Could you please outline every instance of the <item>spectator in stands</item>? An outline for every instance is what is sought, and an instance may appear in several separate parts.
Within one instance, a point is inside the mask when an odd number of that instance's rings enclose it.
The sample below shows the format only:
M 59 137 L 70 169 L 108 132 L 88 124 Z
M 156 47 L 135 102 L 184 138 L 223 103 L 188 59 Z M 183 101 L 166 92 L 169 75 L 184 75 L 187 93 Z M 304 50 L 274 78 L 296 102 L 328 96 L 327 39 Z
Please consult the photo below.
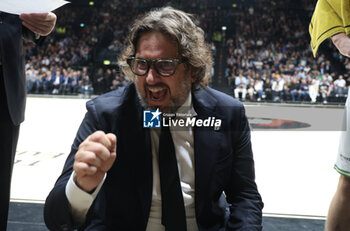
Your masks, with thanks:
M 309 94 L 311 101 L 311 103 L 316 103 L 319 92 L 319 89 L 320 81 L 318 77 L 319 76 L 315 76 L 312 80 L 311 78 L 311 84 L 309 86 Z
M 303 101 L 307 101 L 309 96 L 309 84 L 306 79 L 301 79 L 300 88 L 300 92 L 301 100 Z
M 80 89 L 80 81 L 81 81 L 77 71 L 73 71 L 72 79 L 71 82 L 71 86 L 72 94 L 78 94 L 80 90 L 79 87 Z
M 248 96 L 250 101 L 253 101 L 254 99 L 255 93 L 256 93 L 254 88 L 255 84 L 255 82 L 253 78 L 252 79 L 250 75 L 248 75 L 247 78 L 247 82 L 248 82 L 247 86 L 247 90 Z
M 62 82 L 59 89 L 59 93 L 62 94 L 71 94 L 72 82 L 72 71 L 67 72 L 69 73 L 64 74 Z
M 85 79 L 85 76 L 89 76 L 88 68 L 85 66 L 82 68 L 81 75 L 82 79 Z
M 42 77 L 40 79 L 40 85 L 41 87 L 40 86 L 41 91 L 45 94 L 51 94 L 52 83 L 51 82 L 52 72 L 49 70 L 48 70 L 44 73 L 43 73 Z
M 326 73 L 324 77 L 322 77 L 328 81 L 328 83 L 333 82 L 333 78 L 331 74 L 330 73 Z
M 237 99 L 241 98 L 239 96 L 241 93 L 242 97 L 241 99 L 244 101 L 246 99 L 247 89 L 247 84 L 248 84 L 247 80 L 245 76 L 243 76 L 243 72 L 241 69 L 238 76 L 236 76 L 235 81 L 235 85 L 234 94 L 236 99 Z
M 83 97 L 88 96 L 88 98 L 92 98 L 91 97 L 93 93 L 94 89 L 92 85 L 92 81 L 91 83 L 90 79 L 88 75 L 85 75 L 85 76 L 81 82 L 80 87 L 80 93 L 81 93 Z
M 42 76 L 44 75 L 43 71 L 39 70 L 41 71 L 38 71 L 38 77 L 35 81 L 34 85 L 31 91 L 31 93 L 39 94 L 42 90 L 40 89 L 42 88 L 41 83 Z
M 285 82 L 283 78 L 278 74 L 273 73 L 272 76 L 273 80 L 271 81 L 272 85 L 272 101 L 283 101 L 283 97 L 284 85 Z
M 61 89 L 61 85 L 63 82 L 63 75 L 61 73 L 60 69 L 57 69 L 54 75 L 51 79 L 52 87 L 52 94 L 58 94 L 60 93 L 59 89 Z
M 290 96 L 290 91 L 289 87 L 291 83 L 291 79 L 289 75 L 282 74 L 282 77 L 284 81 L 283 90 L 283 94 L 282 98 L 283 102 L 285 100 L 289 100 Z
M 297 97 L 297 101 L 300 101 L 301 95 L 301 91 L 299 81 L 298 82 L 297 78 L 293 77 L 291 79 L 291 84 L 289 86 L 289 91 L 292 101 L 294 102 L 296 101 L 296 97 Z
M 115 90 L 123 86 L 125 86 L 125 83 L 122 81 L 125 81 L 121 78 L 121 74 L 116 74 L 115 78 L 113 79 L 112 84 L 110 87 L 111 90 Z
M 39 71 L 34 69 L 34 67 L 31 67 L 31 69 L 26 71 L 27 81 L 27 91 L 28 93 L 32 93 L 37 87 L 37 82 L 39 79 Z
M 330 96 L 332 89 L 329 84 L 329 83 L 327 79 L 323 79 L 322 83 L 321 83 L 319 88 L 320 94 L 322 98 L 322 102 L 325 104 L 329 103 L 328 102 L 328 97 Z
M 268 101 L 272 100 L 272 85 L 271 81 L 269 77 L 267 77 L 264 82 L 263 86 L 263 90 L 265 95 L 265 99 Z
M 334 88 L 333 90 L 336 97 L 343 97 L 346 93 L 347 95 L 347 91 L 346 82 L 343 77 L 343 75 L 339 75 L 337 79 L 334 82 Z
M 256 77 L 256 79 L 254 85 L 254 89 L 257 95 L 257 100 L 258 102 L 262 100 L 263 94 L 263 89 L 264 81 L 261 79 L 259 74 L 257 72 Z

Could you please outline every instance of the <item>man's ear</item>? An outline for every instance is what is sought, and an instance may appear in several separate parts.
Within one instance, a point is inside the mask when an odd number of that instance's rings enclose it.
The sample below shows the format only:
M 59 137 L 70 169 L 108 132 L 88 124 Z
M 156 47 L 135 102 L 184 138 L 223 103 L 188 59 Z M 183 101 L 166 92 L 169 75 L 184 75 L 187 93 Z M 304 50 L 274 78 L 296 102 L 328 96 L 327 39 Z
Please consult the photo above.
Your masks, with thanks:
M 192 84 L 195 83 L 196 79 L 193 77 L 191 77 L 191 82 Z
M 194 72 L 195 74 L 196 70 L 193 66 L 188 66 L 188 70 L 190 74 L 191 78 L 191 83 L 193 84 L 196 80 L 195 76 L 194 78 Z

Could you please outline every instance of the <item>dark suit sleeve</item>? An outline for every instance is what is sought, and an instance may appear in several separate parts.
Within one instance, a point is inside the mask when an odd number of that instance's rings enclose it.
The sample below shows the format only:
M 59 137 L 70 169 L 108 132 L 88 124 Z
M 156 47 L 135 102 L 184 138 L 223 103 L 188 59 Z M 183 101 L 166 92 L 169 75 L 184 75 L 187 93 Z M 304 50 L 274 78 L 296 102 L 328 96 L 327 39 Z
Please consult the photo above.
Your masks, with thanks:
M 40 36 L 37 40 L 35 37 L 35 33 L 28 29 L 27 27 L 23 26 L 22 27 L 22 36 L 24 40 L 30 41 L 36 43 L 37 45 L 41 45 L 45 39 L 46 37 L 44 36 Z
M 45 203 L 44 212 L 44 219 L 47 226 L 50 230 L 72 230 L 75 228 L 70 211 L 70 206 L 67 198 L 65 192 L 65 188 L 68 181 L 73 170 L 74 156 L 77 151 L 79 146 L 86 138 L 100 127 L 97 118 L 96 114 L 96 110 L 92 101 L 88 101 L 87 106 L 88 112 L 87 112 L 83 121 L 79 129 L 71 149 L 71 151 L 65 163 L 62 174 L 58 179 L 54 187 L 48 196 Z
M 248 121 L 245 115 L 245 111 L 243 106 L 241 106 L 239 111 L 240 115 L 239 125 L 231 126 L 235 128 L 232 137 L 233 149 L 234 147 L 233 156 L 232 171 L 229 185 L 225 190 L 227 200 L 230 205 L 230 214 L 227 226 L 227 230 L 242 231 L 258 231 L 262 230 L 262 212 L 263 204 L 255 182 L 255 175 L 253 155 L 251 145 L 250 129 L 249 126 Z M 232 123 L 237 123 L 237 119 L 236 121 L 232 121 Z

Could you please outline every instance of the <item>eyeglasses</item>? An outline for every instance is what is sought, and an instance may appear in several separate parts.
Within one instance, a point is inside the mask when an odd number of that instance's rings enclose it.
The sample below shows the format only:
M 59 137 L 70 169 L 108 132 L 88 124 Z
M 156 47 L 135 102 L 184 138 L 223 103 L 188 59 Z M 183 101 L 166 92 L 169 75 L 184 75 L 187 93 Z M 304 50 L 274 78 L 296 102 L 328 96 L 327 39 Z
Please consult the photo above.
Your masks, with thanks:
M 144 76 L 148 73 L 151 66 L 153 65 L 156 71 L 160 76 L 164 77 L 168 77 L 174 74 L 178 65 L 183 62 L 183 60 L 174 58 L 175 59 L 169 58 L 160 58 L 152 60 L 143 58 L 141 58 L 131 57 L 127 59 L 127 62 L 131 69 L 134 74 L 140 76 Z

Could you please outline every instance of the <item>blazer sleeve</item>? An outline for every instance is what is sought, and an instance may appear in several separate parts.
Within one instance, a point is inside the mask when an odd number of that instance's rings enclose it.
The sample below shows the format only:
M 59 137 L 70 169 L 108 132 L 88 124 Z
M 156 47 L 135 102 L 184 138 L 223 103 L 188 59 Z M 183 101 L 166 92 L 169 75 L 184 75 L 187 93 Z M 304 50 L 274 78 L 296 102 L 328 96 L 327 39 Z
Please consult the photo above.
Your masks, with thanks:
M 232 137 L 232 141 L 234 149 L 232 167 L 230 182 L 225 190 L 226 198 L 230 208 L 230 213 L 228 222 L 226 228 L 233 231 L 258 231 L 262 230 L 262 213 L 263 203 L 255 182 L 255 175 L 253 155 L 251 145 L 250 129 L 243 105 L 240 108 L 240 118 L 238 127 Z M 232 121 L 232 123 L 237 123 L 237 119 L 236 121 Z M 237 126 L 232 125 L 236 129 Z
M 56 182 L 54 187 L 47 197 L 44 208 L 44 219 L 46 224 L 49 229 L 54 231 L 65 230 L 72 230 L 75 228 L 77 228 L 73 221 L 70 210 L 70 206 L 67 198 L 65 192 L 65 188 L 68 181 L 73 170 L 74 156 L 77 151 L 80 144 L 91 134 L 100 128 L 98 119 L 93 101 L 87 102 L 87 107 L 88 111 L 85 116 L 80 126 L 73 144 L 71 148 L 71 151 L 66 161 L 62 172 L 60 176 Z

